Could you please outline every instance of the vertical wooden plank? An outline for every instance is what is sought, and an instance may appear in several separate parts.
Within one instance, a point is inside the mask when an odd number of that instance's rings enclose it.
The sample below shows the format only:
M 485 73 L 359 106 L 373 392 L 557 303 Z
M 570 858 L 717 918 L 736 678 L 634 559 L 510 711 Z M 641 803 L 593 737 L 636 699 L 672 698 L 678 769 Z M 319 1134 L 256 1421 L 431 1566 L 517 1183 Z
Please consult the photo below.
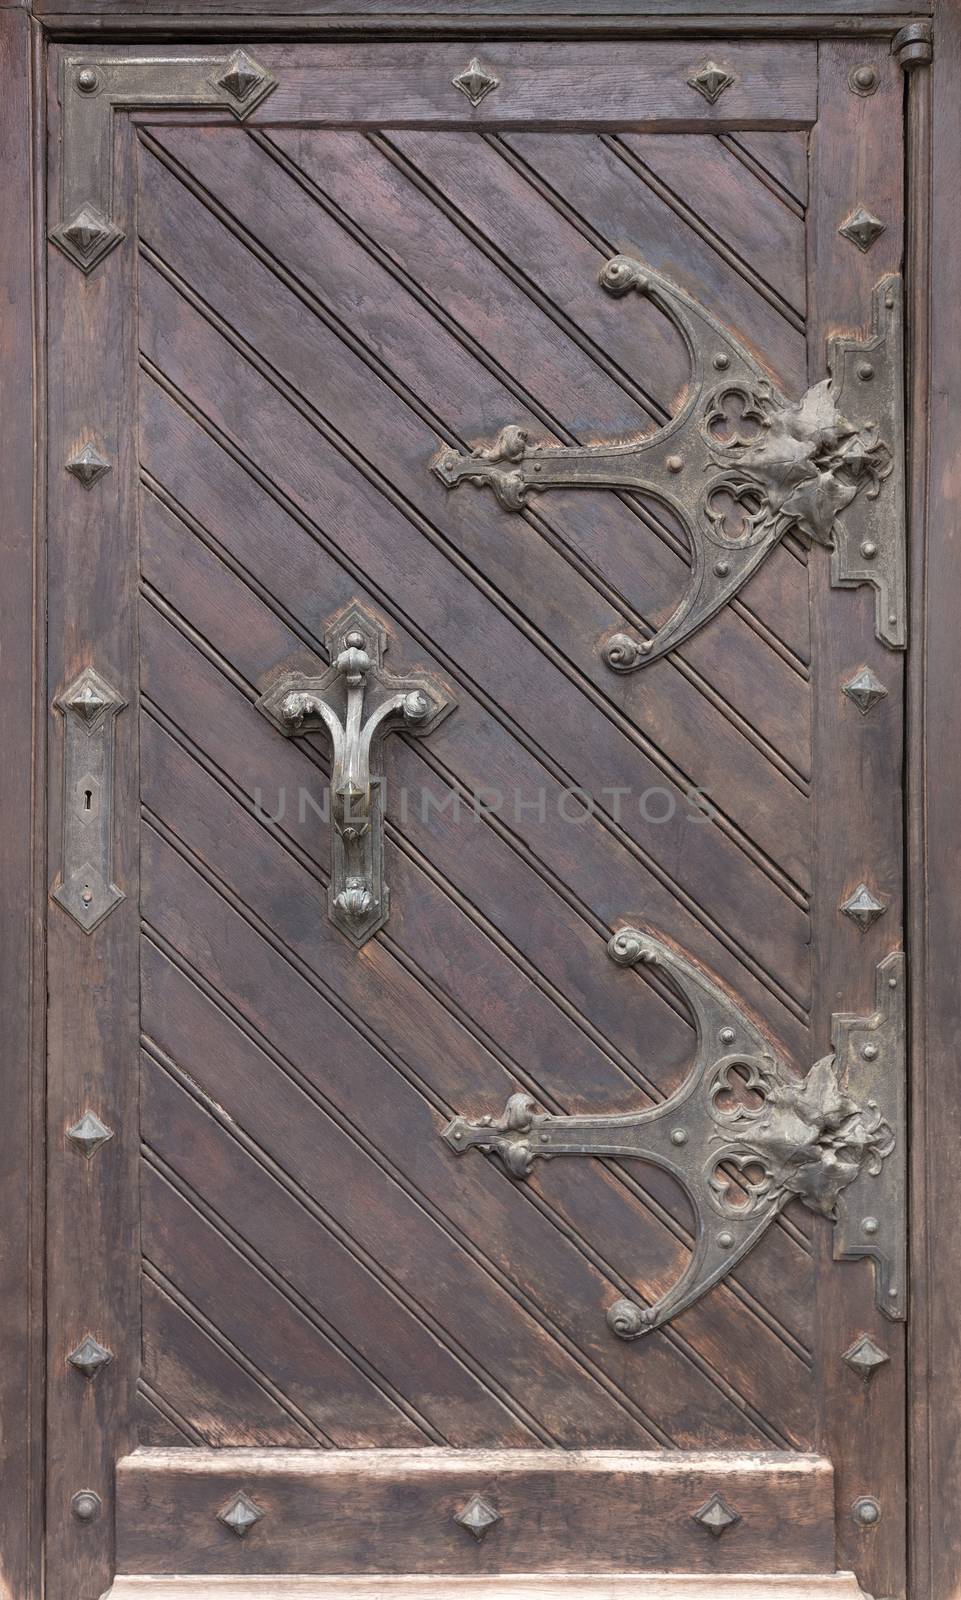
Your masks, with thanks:
M 51 888 L 60 871 L 64 723 L 53 700 L 90 664 L 129 702 L 115 721 L 114 880 L 126 896 L 91 933 L 86 932 L 51 898 L 48 902 L 48 1212 L 49 1216 L 47 1594 L 53 1600 L 97 1600 L 113 1575 L 113 1463 L 134 1444 L 134 1394 L 139 1355 L 136 1056 L 138 1033 L 137 741 L 136 548 L 135 496 L 131 491 L 137 449 L 131 409 L 135 382 L 133 240 L 128 239 L 86 277 L 51 244 L 47 253 L 49 308 L 49 675 L 48 726 L 50 765 L 49 848 Z M 49 84 L 51 164 L 48 225 L 53 225 L 59 192 L 59 55 L 52 51 Z M 90 1109 L 114 1134 L 89 1160 L 65 1139 L 65 1130 Z M 89 442 L 112 464 L 109 472 L 89 490 L 64 469 L 67 458 Z M 117 209 L 127 227 L 126 192 L 132 173 L 129 118 L 117 118 Z M 66 1359 L 88 1334 L 113 1353 L 110 1363 L 88 1379 Z M 85 1490 L 98 1495 L 102 1508 L 87 1521 L 76 1515 L 75 1496 Z
M 830 1018 L 834 1011 L 869 1012 L 874 1008 L 876 963 L 902 942 L 902 839 L 903 657 L 880 644 L 875 635 L 874 591 L 832 589 L 829 560 L 815 550 L 810 563 L 814 628 L 814 699 L 815 886 L 812 922 L 815 956 L 813 1025 L 818 1055 L 830 1048 Z M 819 118 L 812 137 L 810 234 L 810 378 L 824 377 L 827 336 L 870 331 L 873 287 L 884 275 L 902 268 L 902 72 L 883 43 L 827 42 L 819 48 Z M 833 1263 L 830 1229 L 824 1228 L 820 1240 L 823 1257 L 818 1289 L 819 1357 L 823 1377 L 821 1446 L 835 1463 L 838 1567 L 855 1570 L 863 1586 L 874 1595 L 896 1596 L 904 1591 L 903 1399 L 904 1327 L 885 1318 L 875 1306 L 873 1270 L 867 1262 Z M 888 905 L 884 915 L 864 934 L 838 907 L 862 880 Z M 842 684 L 866 664 L 887 688 L 887 697 L 864 717 L 841 691 Z M 867 1384 L 846 1366 L 842 1354 L 864 1332 L 891 1358 Z M 885 223 L 885 232 L 864 252 L 837 230 L 860 204 Z M 880 76 L 876 93 L 862 98 L 848 84 L 852 69 L 871 64 Z M 874 1526 L 859 1525 L 853 1503 L 866 1495 L 878 1500 L 882 1514 Z
M 961 930 L 961 898 L 958 893 L 961 831 L 958 695 L 961 649 L 957 612 L 961 583 L 961 539 L 957 536 L 961 490 L 961 334 L 961 214 L 957 201 L 961 160 L 961 14 L 955 0 L 940 0 L 935 13 L 933 67 L 912 74 L 912 154 L 922 175 L 934 155 L 930 218 L 919 215 L 913 242 L 918 297 L 930 291 L 929 353 L 919 349 L 912 385 L 916 409 L 915 469 L 920 477 L 927 449 L 927 471 L 917 490 L 918 515 L 912 532 L 918 539 L 924 512 L 927 538 L 915 564 L 914 629 L 923 631 L 913 667 L 912 807 L 909 817 L 913 872 L 915 989 L 912 1016 L 914 1085 L 912 1431 L 912 1594 L 940 1596 L 961 1594 L 961 1411 L 961 1332 L 958 1315 L 958 1283 L 961 1278 L 961 1231 L 956 1223 L 961 1199 L 961 1097 L 958 1074 L 958 1045 L 961 1029 L 957 952 Z
M 34 124 L 38 84 L 30 18 L 21 9 L 0 11 L 0 145 L 3 151 L 6 214 L 19 222 L 0 230 L 0 369 L 0 453 L 4 476 L 3 577 L 0 586 L 0 736 L 5 757 L 0 765 L 0 1036 L 0 1091 L 4 1114 L 4 1136 L 0 1150 L 0 1208 L 4 1221 L 0 1266 L 0 1418 L 0 1595 L 6 1600 L 40 1595 L 42 1358 L 42 918 L 37 879 L 43 773 L 36 735 L 35 674 L 42 609 L 35 604 L 39 551 L 33 432 L 42 401 L 35 374 L 35 339 L 43 308 L 34 290 Z

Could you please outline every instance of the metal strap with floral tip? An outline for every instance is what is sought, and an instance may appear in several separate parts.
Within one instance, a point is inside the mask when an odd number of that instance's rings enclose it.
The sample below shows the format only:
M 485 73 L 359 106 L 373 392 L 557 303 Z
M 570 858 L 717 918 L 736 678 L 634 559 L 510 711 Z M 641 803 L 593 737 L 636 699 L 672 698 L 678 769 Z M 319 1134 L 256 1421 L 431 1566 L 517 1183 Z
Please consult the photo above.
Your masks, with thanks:
M 901 278 L 889 275 L 875 287 L 873 331 L 866 339 L 834 338 L 828 344 L 828 378 L 811 387 L 799 401 L 788 400 L 737 337 L 691 296 L 638 261 L 621 254 L 607 263 L 600 274 L 601 287 L 617 297 L 636 290 L 664 312 L 682 335 L 691 365 L 685 405 L 665 426 L 634 442 L 558 448 L 530 442 L 525 429 L 507 425 L 491 446 L 466 455 L 444 448 L 431 463 L 434 472 L 449 490 L 467 481 L 491 487 L 504 510 L 521 511 L 531 495 L 557 488 L 606 488 L 635 491 L 660 501 L 686 529 L 692 567 L 688 589 L 675 611 L 649 638 L 638 639 L 616 630 L 601 645 L 609 667 L 627 673 L 679 646 L 736 595 L 788 531 L 832 549 L 832 583 L 843 588 L 868 583 L 876 590 L 876 635 L 896 650 L 906 645 L 902 313 Z
M 723 1279 L 746 1255 L 793 1198 L 834 1222 L 837 1258 L 874 1257 L 877 1304 L 892 1319 L 905 1317 L 904 1144 L 903 1140 L 905 961 L 900 951 L 890 954 L 877 969 L 877 1010 L 867 1016 L 834 1016 L 832 1051 L 800 1078 L 779 1057 L 762 1031 L 712 978 L 674 949 L 637 929 L 625 928 L 611 939 L 607 953 L 619 965 L 658 967 L 689 1004 L 697 1031 L 696 1058 L 684 1085 L 661 1105 L 636 1113 L 609 1116 L 541 1114 L 528 1094 L 512 1094 L 500 1118 L 452 1119 L 442 1136 L 458 1155 L 473 1147 L 495 1154 L 514 1179 L 528 1179 L 536 1162 L 563 1156 L 639 1158 L 666 1169 L 686 1190 L 695 1216 L 694 1249 L 685 1273 L 661 1299 L 647 1305 L 619 1298 L 607 1310 L 608 1325 L 619 1338 L 634 1339 L 663 1325 Z

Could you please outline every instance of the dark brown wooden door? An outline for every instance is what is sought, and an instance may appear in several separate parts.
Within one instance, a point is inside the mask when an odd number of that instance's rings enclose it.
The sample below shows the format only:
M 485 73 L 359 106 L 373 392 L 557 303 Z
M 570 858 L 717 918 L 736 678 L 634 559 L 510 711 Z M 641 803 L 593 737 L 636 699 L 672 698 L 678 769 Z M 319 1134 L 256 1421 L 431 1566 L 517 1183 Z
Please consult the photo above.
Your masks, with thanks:
M 874 586 L 832 586 L 832 556 L 793 519 L 747 584 L 674 649 L 629 673 L 612 670 L 609 639 L 656 636 L 691 581 L 683 518 L 643 490 L 559 487 L 509 508 L 481 482 L 448 488 L 431 468 L 440 452 L 488 448 L 508 425 L 554 446 L 636 439 L 680 412 L 693 358 L 656 296 L 606 294 L 598 273 L 621 252 L 700 305 L 721 331 L 696 357 L 723 377 L 734 347 L 765 376 L 772 411 L 750 414 L 736 385 L 724 417 L 697 416 L 722 451 L 826 376 L 828 337 L 870 338 L 876 287 L 902 271 L 902 63 L 876 42 L 686 38 L 639 42 L 247 43 L 240 66 L 221 45 L 51 49 L 50 244 L 50 736 L 51 782 L 49 1552 L 51 1594 L 95 1596 L 120 1575 L 636 1573 L 856 1575 L 876 1595 L 903 1591 L 903 1322 L 883 1314 L 870 1261 L 833 1261 L 831 1221 L 785 1205 L 735 1268 L 655 1332 L 626 1341 L 607 1322 L 612 1303 L 655 1304 L 684 1273 L 715 1181 L 736 1212 L 759 1178 L 749 1164 L 690 1176 L 697 1210 L 663 1166 L 624 1158 L 536 1160 L 527 1179 L 441 1137 L 453 1116 L 475 1121 L 521 1090 L 554 1115 L 639 1113 L 680 1088 L 696 1048 L 692 1014 L 666 972 L 610 960 L 608 940 L 633 925 L 701 972 L 797 1076 L 830 1051 L 832 1015 L 873 1013 L 877 966 L 901 948 L 901 653 L 880 638 Z M 364 940 L 329 916 L 331 742 L 322 730 L 288 738 L 257 702 L 282 673 L 324 674 L 330 623 L 358 603 L 386 634 L 385 670 L 429 680 L 452 706 L 436 725 L 383 737 L 378 805 L 390 915 Z M 887 472 L 868 485 L 848 456 L 836 480 L 884 507 L 905 488 L 892 437 Z M 728 483 L 725 511 L 750 537 L 760 500 Z M 107 714 L 69 699 L 89 668 Z M 879 1353 L 874 1373 L 843 1357 L 863 1339 Z

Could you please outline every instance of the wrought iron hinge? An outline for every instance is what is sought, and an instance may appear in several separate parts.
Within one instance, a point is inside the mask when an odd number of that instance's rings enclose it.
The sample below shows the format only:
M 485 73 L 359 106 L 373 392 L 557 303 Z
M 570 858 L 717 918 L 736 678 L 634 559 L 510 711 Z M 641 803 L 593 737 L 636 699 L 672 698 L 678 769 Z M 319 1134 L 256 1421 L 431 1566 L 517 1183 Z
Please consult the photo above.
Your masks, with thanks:
M 864 339 L 836 337 L 828 341 L 828 376 L 795 402 L 783 395 L 747 348 L 703 306 L 666 278 L 624 254 L 609 260 L 599 275 L 602 288 L 617 298 L 633 291 L 650 299 L 678 328 L 690 357 L 691 375 L 686 404 L 665 426 L 635 442 L 566 448 L 531 444 L 524 429 L 508 425 L 491 445 L 466 456 L 453 449 L 441 450 L 431 468 L 449 490 L 466 481 L 491 487 L 504 510 L 523 510 L 530 495 L 556 488 L 608 488 L 635 491 L 660 500 L 685 528 L 693 567 L 687 593 L 666 623 L 645 640 L 615 631 L 602 645 L 604 660 L 615 671 L 630 672 L 679 646 L 734 597 L 789 530 L 832 550 L 832 583 L 845 588 L 869 583 L 876 590 L 876 636 L 893 650 L 906 646 L 902 311 L 902 283 L 896 274 L 883 278 L 874 291 L 873 331 Z
M 877 1305 L 889 1319 L 906 1316 L 904 1077 L 905 956 L 894 951 L 878 965 L 876 1010 L 866 1015 L 834 1015 L 831 1052 L 800 1078 L 773 1049 L 770 1040 L 717 981 L 673 948 L 636 928 L 623 928 L 608 943 L 608 955 L 622 967 L 656 966 L 687 1002 L 697 1027 L 697 1050 L 691 1073 L 679 1090 L 655 1108 L 619 1116 L 559 1115 L 537 1112 L 529 1094 L 512 1094 L 501 1116 L 472 1121 L 456 1115 L 442 1135 L 457 1155 L 474 1146 L 496 1155 L 514 1179 L 528 1179 L 537 1161 L 564 1156 L 639 1158 L 666 1169 L 686 1190 L 695 1216 L 695 1246 L 686 1272 L 662 1298 L 644 1307 L 633 1300 L 618 1299 L 607 1309 L 608 1326 L 621 1338 L 634 1339 L 661 1326 L 723 1279 L 748 1253 L 792 1198 L 835 1222 L 834 1252 L 836 1259 L 873 1258 Z
M 389 639 L 378 617 L 356 600 L 329 621 L 324 636 L 331 664 L 323 674 L 311 678 L 298 671 L 282 671 L 257 701 L 258 708 L 288 737 L 324 730 L 332 746 L 331 798 L 332 856 L 328 896 L 329 918 L 359 947 L 388 920 L 390 898 L 383 871 L 384 779 L 373 770 L 384 734 L 396 729 L 420 737 L 430 734 L 456 703 L 451 693 L 436 678 L 423 674 L 399 677 L 385 670 L 382 663 Z

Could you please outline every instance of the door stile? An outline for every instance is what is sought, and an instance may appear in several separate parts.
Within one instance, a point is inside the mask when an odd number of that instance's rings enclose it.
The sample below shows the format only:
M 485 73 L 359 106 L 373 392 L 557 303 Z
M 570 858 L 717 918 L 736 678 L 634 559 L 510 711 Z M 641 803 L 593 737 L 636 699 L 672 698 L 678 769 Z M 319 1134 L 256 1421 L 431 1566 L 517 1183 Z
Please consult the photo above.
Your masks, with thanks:
M 912 153 L 931 185 L 929 216 L 917 216 L 915 267 L 918 300 L 929 292 L 930 355 L 918 348 L 913 381 L 917 422 L 915 472 L 924 458 L 926 484 L 918 483 L 918 533 L 927 535 L 915 569 L 915 606 L 924 630 L 915 665 L 912 699 L 914 722 L 910 754 L 913 782 L 909 837 L 912 848 L 914 936 L 923 967 L 914 987 L 914 1307 L 911 1412 L 913 1490 L 911 1496 L 912 1594 L 923 1600 L 961 1593 L 961 1535 L 957 1515 L 961 1470 L 957 1399 L 961 1383 L 961 1349 L 957 1287 L 961 1273 L 961 1232 L 958 1228 L 961 1120 L 958 1068 L 958 954 L 961 925 L 958 879 L 961 839 L 958 750 L 959 594 L 961 587 L 958 538 L 961 378 L 958 355 L 961 259 L 958 242 L 958 153 L 961 149 L 961 13 L 953 0 L 940 0 L 935 9 L 933 63 L 911 109 Z
M 0 322 L 0 437 L 4 466 L 3 577 L 0 586 L 0 637 L 3 671 L 0 724 L 4 757 L 0 772 L 0 1039 L 2 1043 L 3 1162 L 0 1166 L 0 1202 L 4 1223 L 0 1268 L 0 1326 L 5 1360 L 0 1368 L 0 1543 L 3 1592 L 16 1600 L 39 1596 L 42 1560 L 43 1366 L 43 916 L 44 752 L 41 713 L 43 604 L 42 485 L 43 388 L 40 348 L 43 320 L 43 173 L 40 117 L 42 36 L 24 9 L 0 9 L 0 62 L 4 91 L 0 104 L 0 138 L 5 158 L 5 202 L 17 225 L 0 230 L 0 284 L 5 312 Z
M 93 772 L 91 803 L 107 807 L 107 834 L 113 846 L 110 878 L 123 897 L 104 896 L 101 919 L 90 931 L 52 895 L 48 902 L 48 1092 L 49 1322 L 48 1375 L 47 1592 L 51 1599 L 101 1594 L 113 1572 L 115 1461 L 133 1447 L 136 1382 L 140 1359 L 137 1054 L 138 1050 L 138 840 L 136 468 L 133 247 L 127 244 L 87 276 L 51 245 L 47 254 L 50 318 L 49 367 L 49 502 L 50 584 L 48 594 L 49 875 L 51 891 L 66 880 L 63 856 L 69 854 L 70 806 L 85 805 L 83 785 L 64 792 L 65 750 L 76 720 L 69 704 L 56 705 L 89 667 L 116 697 L 100 727 L 115 743 L 113 772 Z M 129 219 L 133 133 L 129 117 L 114 118 L 117 214 Z M 53 52 L 49 89 L 52 163 L 48 228 L 59 221 L 59 52 Z M 110 468 L 88 486 L 65 465 L 89 444 Z M 110 1135 L 93 1148 L 67 1135 L 90 1112 Z
M 814 725 L 813 1055 L 828 1049 L 827 1020 L 835 1010 L 873 1007 L 875 965 L 902 944 L 902 884 L 903 654 L 885 648 L 875 637 L 874 593 L 867 586 L 848 592 L 831 587 L 829 565 L 814 554 L 809 564 L 812 598 Z M 831 334 L 869 331 L 873 287 L 887 274 L 902 270 L 902 69 L 885 42 L 829 41 L 819 45 L 819 118 L 811 140 L 811 210 L 809 216 L 809 381 L 823 377 L 826 341 Z M 904 1389 L 904 1324 L 886 1319 L 875 1306 L 872 1268 L 866 1261 L 832 1265 L 832 1242 L 826 1230 L 819 1228 L 818 1318 L 822 1380 L 820 1446 L 835 1464 L 837 1566 L 855 1571 L 863 1587 L 873 1595 L 895 1596 L 904 1590 L 903 1436 L 891 1431 L 891 1395 Z M 883 220 L 886 229 L 865 252 L 837 231 L 858 204 Z M 887 693 L 864 715 L 841 688 L 864 665 L 873 672 Z M 888 1358 L 868 1381 L 858 1376 L 841 1357 L 865 1333 Z M 862 882 L 886 908 L 864 932 L 840 907 Z M 875 93 L 861 97 L 848 86 L 851 71 L 872 64 L 881 79 Z

